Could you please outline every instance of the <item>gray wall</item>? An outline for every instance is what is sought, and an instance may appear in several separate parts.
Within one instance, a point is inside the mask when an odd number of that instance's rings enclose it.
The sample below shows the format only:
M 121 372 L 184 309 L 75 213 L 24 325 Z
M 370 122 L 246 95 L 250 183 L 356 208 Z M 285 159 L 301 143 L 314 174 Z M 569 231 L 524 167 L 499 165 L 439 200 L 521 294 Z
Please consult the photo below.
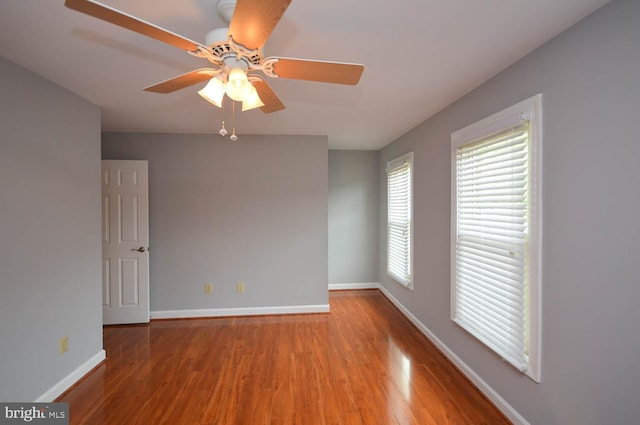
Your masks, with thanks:
M 149 160 L 150 200 L 150 283 L 152 311 L 258 307 L 328 305 L 327 274 L 327 219 L 328 179 L 327 138 L 315 136 L 243 136 L 235 143 L 214 135 L 141 134 L 103 133 L 103 159 L 145 159 Z M 214 284 L 213 296 L 204 296 L 204 285 L 207 281 Z M 245 281 L 246 292 L 240 295 L 235 292 L 236 281 Z
M 2 136 L 0 150 L 0 401 L 34 401 L 74 370 L 102 350 L 100 273 L 101 255 L 100 232 L 100 111 L 96 106 L 10 62 L 0 58 L 0 126 Z M 59 355 L 59 338 L 69 336 L 69 353 Z
M 640 281 L 638 241 L 640 237 L 640 144 L 637 120 L 640 112 L 640 1 L 629 0 L 612 2 L 383 149 L 379 164 L 380 204 L 380 280 L 393 295 L 532 424 L 636 424 L 640 415 L 640 330 Z M 450 174 L 450 133 L 539 92 L 543 94 L 543 210 L 542 336 L 542 381 L 539 385 L 521 375 L 449 320 Z M 415 294 L 385 278 L 384 233 L 386 193 L 384 167 L 387 160 L 411 150 L 415 151 Z
M 378 151 L 348 151 L 330 150 L 329 155 L 329 220 L 328 224 L 329 250 L 329 284 L 358 283 L 366 283 L 377 282 L 378 246 L 378 187 L 377 183 L 378 163 Z

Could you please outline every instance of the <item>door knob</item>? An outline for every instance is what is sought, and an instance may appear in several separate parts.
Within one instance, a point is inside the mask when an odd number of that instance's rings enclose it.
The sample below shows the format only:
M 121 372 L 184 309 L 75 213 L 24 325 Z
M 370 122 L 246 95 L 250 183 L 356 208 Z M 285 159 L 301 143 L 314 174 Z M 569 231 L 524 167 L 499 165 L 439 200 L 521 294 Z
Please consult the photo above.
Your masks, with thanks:
M 132 251 L 145 252 L 145 248 L 144 247 L 140 247 L 136 249 L 135 248 L 133 249 L 130 250 Z

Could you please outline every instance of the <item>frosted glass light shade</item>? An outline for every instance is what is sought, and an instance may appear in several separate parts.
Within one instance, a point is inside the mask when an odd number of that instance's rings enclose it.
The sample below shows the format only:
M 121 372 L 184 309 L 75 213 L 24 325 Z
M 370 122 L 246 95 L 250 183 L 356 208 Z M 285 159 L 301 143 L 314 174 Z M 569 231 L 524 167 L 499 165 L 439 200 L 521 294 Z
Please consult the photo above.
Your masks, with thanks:
M 259 97 L 255 88 L 252 84 L 251 86 L 250 94 L 243 100 L 242 105 L 242 111 L 246 111 L 260 107 L 264 106 L 264 104 Z
M 246 74 L 244 70 L 240 68 L 233 68 L 230 72 L 228 77 L 228 81 L 226 85 L 226 94 L 232 99 L 236 101 L 242 101 L 250 95 L 250 92 L 253 86 L 251 84 L 248 80 Z
M 220 108 L 222 107 L 222 100 L 225 93 L 225 87 L 223 82 L 218 79 L 214 77 L 209 81 L 205 87 L 198 92 L 198 94 L 211 103 Z

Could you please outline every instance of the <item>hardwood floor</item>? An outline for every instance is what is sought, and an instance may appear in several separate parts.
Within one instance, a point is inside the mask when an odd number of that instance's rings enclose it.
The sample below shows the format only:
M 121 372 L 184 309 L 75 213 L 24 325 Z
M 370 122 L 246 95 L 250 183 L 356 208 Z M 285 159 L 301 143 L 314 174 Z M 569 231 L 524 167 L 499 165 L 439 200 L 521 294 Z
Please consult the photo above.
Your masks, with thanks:
M 378 290 L 332 292 L 330 296 L 331 314 L 153 321 L 145 326 L 113 326 L 104 328 L 104 341 L 108 360 L 57 401 L 70 402 L 71 424 L 108 425 L 134 424 L 243 425 L 382 425 L 505 424 L 509 423 L 404 317 Z

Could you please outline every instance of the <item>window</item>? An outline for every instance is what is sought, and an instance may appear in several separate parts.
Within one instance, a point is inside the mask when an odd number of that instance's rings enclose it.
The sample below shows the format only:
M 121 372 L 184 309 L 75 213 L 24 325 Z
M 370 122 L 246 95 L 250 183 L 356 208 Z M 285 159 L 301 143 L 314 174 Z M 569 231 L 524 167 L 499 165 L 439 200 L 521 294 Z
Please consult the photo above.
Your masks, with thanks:
M 540 282 L 540 180 L 541 126 L 541 96 L 540 94 L 452 134 L 452 200 L 451 317 L 454 321 L 497 353 L 506 361 L 538 382 L 540 378 Z
M 413 152 L 407 154 L 388 162 L 387 167 L 388 200 L 387 231 L 387 274 L 396 281 L 409 289 L 413 289 L 412 274 L 412 202 L 412 184 Z

